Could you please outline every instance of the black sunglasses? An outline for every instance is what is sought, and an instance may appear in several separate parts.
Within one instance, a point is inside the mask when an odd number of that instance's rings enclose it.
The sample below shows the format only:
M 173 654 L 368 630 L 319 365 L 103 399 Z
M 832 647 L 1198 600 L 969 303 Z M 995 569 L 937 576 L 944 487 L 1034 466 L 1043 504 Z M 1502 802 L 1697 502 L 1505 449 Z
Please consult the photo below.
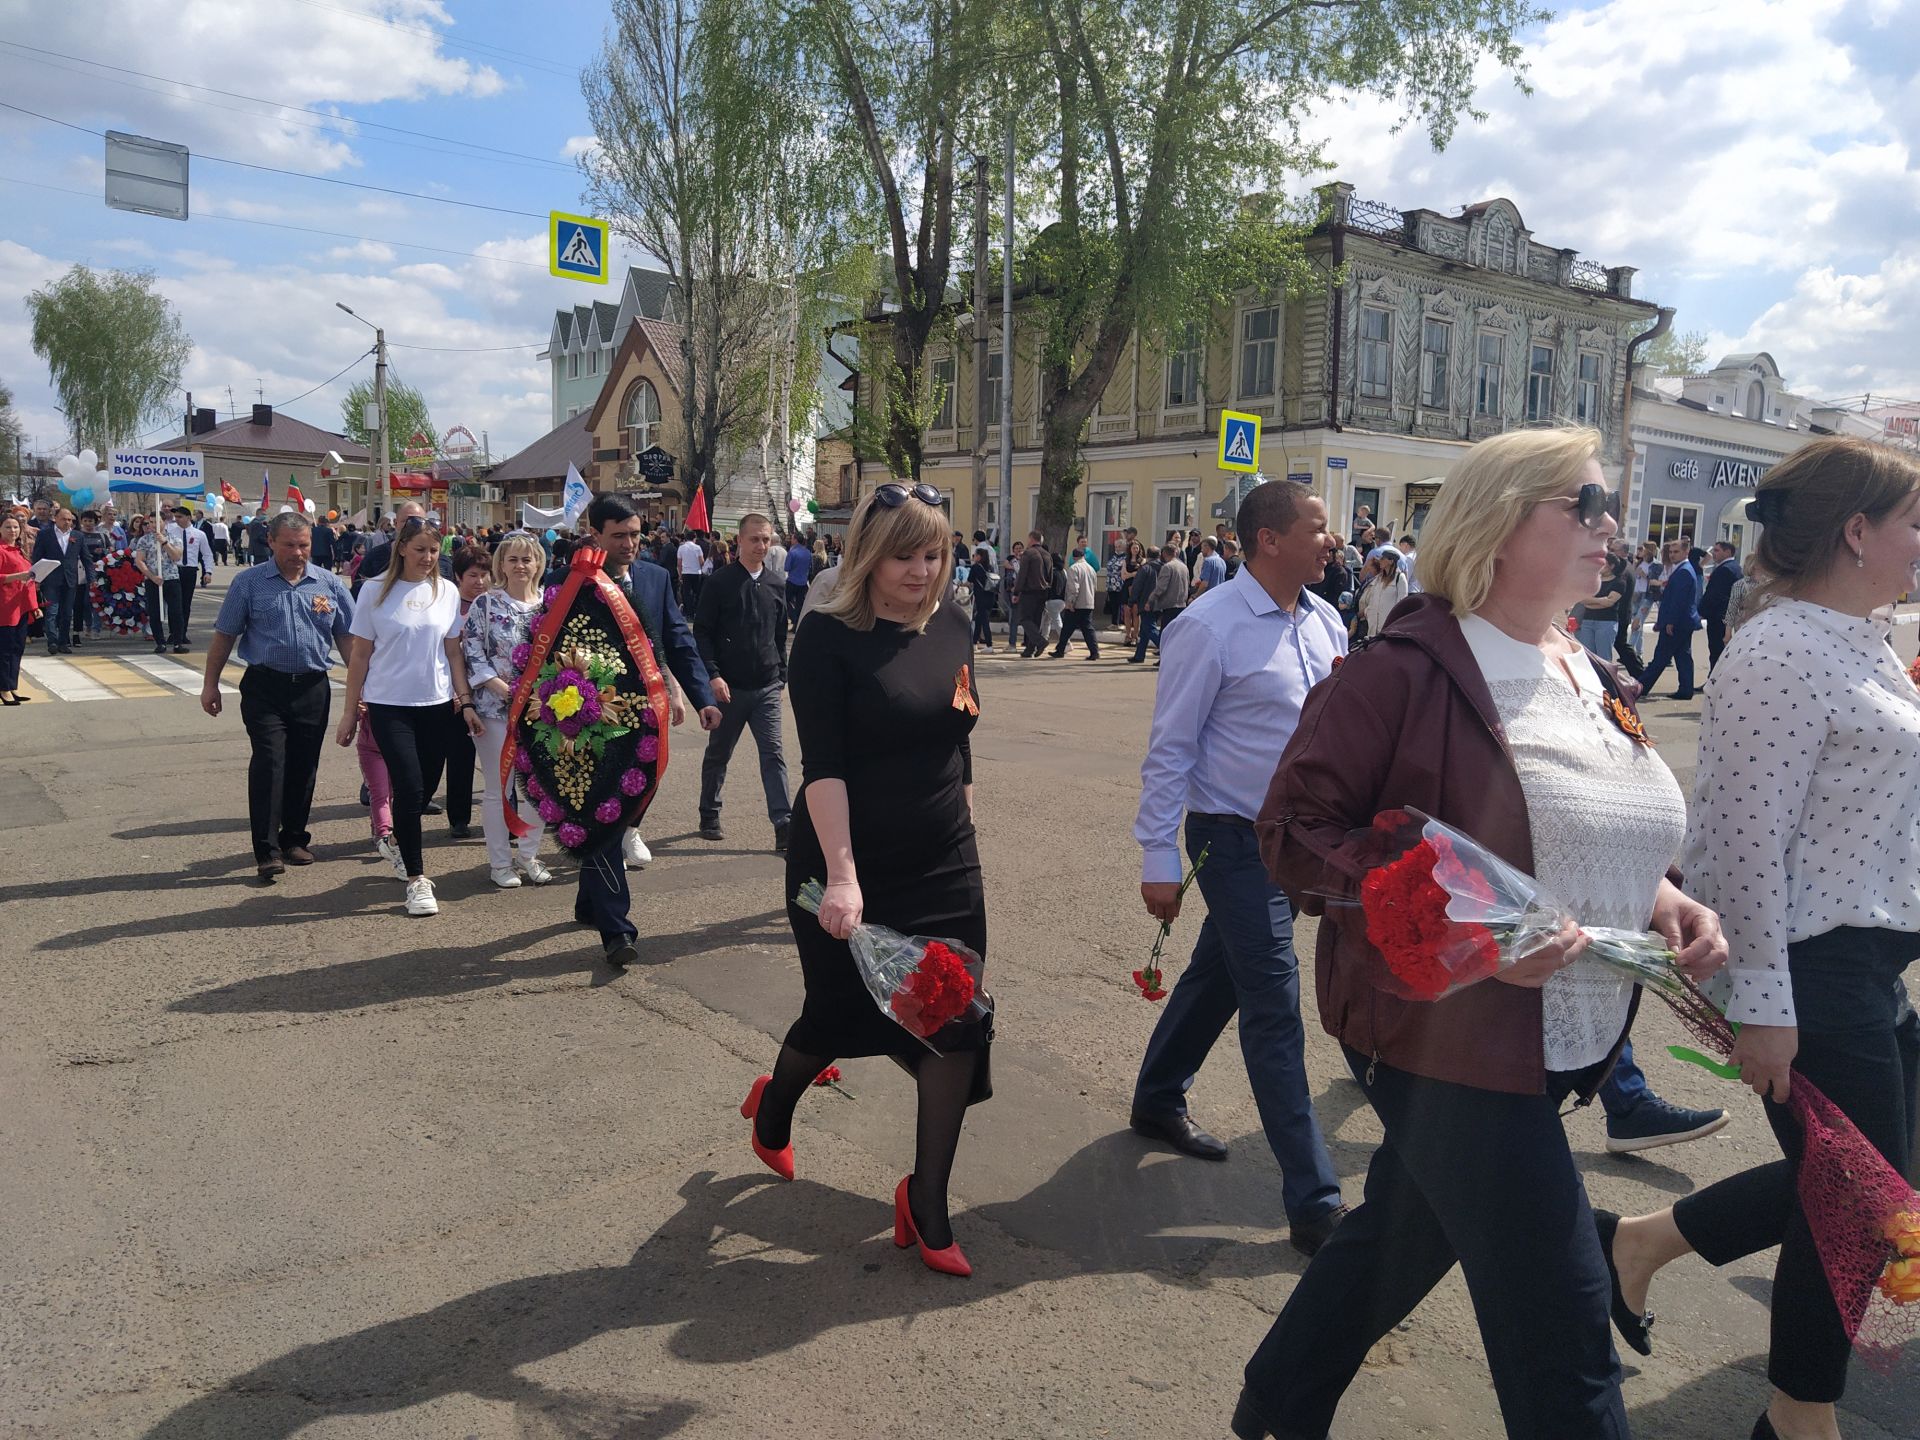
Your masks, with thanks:
M 874 497 L 877 503 L 887 509 L 896 509 L 904 505 L 910 496 L 932 507 L 941 508 L 943 503 L 942 493 L 930 484 L 921 483 L 910 486 L 896 482 L 890 482 L 876 487 Z
M 1581 527 L 1591 529 L 1598 525 L 1603 517 L 1612 514 L 1617 518 L 1617 495 L 1602 484 L 1587 483 L 1582 485 L 1577 498 L 1566 501 L 1576 512 Z

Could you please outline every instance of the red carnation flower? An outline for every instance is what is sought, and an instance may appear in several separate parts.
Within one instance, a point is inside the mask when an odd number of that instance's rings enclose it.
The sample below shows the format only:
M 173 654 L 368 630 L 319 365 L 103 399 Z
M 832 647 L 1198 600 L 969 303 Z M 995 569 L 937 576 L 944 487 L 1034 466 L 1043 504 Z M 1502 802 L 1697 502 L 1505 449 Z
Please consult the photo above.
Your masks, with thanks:
M 1460 870 L 1463 877 L 1471 875 L 1443 837 L 1423 841 L 1393 863 L 1367 873 L 1361 887 L 1368 940 L 1379 950 L 1394 978 L 1416 999 L 1435 1000 L 1452 989 L 1494 973 L 1499 967 L 1499 944 L 1487 926 L 1454 921 L 1445 914 L 1450 895 L 1434 878 L 1437 864 Z

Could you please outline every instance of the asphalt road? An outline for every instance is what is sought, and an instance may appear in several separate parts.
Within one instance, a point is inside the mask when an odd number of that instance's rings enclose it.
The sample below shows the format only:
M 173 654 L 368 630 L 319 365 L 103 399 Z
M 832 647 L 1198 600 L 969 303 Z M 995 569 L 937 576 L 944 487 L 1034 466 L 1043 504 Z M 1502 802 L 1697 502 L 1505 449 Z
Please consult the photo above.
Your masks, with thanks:
M 635 884 L 642 963 L 615 975 L 569 918 L 573 885 L 495 892 L 479 846 L 429 831 L 442 914 L 409 921 L 390 873 L 371 853 L 352 754 L 329 747 L 318 784 L 316 864 L 266 889 L 254 880 L 245 831 L 245 745 L 234 706 L 217 722 L 173 689 L 94 703 L 35 702 L 0 719 L 0 955 L 8 997 L 0 1025 L 0 1435 L 171 1440 L 366 1437 L 1173 1437 L 1223 1436 L 1242 1366 L 1305 1264 L 1286 1244 L 1277 1182 L 1231 1031 L 1197 1082 L 1195 1114 L 1234 1146 L 1226 1165 L 1195 1163 L 1135 1139 L 1124 1127 L 1133 1071 L 1157 1013 L 1127 980 L 1151 944 L 1129 830 L 1154 676 L 1112 654 L 1100 662 L 987 660 L 975 756 L 1000 1020 L 995 1099 L 972 1113 L 956 1173 L 956 1231 L 978 1272 L 970 1283 L 934 1275 L 890 1245 L 890 1192 L 911 1158 L 911 1092 L 890 1063 L 847 1061 L 840 1086 L 810 1092 L 795 1132 L 800 1181 L 781 1186 L 751 1157 L 736 1106 L 799 1006 L 800 979 L 782 911 L 782 871 L 744 754 L 729 785 L 725 843 L 695 837 L 696 745 L 681 745 L 645 829 L 659 859 Z M 1743 1437 L 1763 1404 L 1770 1265 L 1758 1260 L 1720 1272 L 1682 1261 L 1657 1286 L 1657 1354 L 1626 1369 L 1635 1435 L 1660 1440 Z M 1455 1277 L 1378 1349 L 1341 1412 L 1341 1440 L 1500 1435 L 1466 1294 Z M 1566 1122 L 1597 1204 L 1639 1212 L 1776 1153 L 1756 1101 L 1660 1054 L 1679 1032 L 1649 1006 L 1639 1045 L 1657 1090 L 1737 1111 L 1721 1136 L 1640 1159 L 1606 1158 L 1597 1113 Z M 1378 1127 L 1311 1019 L 1309 1068 L 1336 1164 L 1356 1194 Z M 1911 1363 L 1890 1380 L 1857 1368 L 1842 1425 L 1850 1440 L 1920 1434 L 1920 1386 Z M 1684 781 L 1692 762 L 1696 706 L 1653 702 L 1650 727 Z

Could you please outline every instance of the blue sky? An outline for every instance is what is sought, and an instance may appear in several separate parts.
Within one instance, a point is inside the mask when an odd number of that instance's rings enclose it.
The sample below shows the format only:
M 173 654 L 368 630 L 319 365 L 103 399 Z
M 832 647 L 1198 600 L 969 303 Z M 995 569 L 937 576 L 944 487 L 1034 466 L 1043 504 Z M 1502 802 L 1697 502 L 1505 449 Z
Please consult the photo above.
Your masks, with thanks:
M 94 130 L 118 128 L 187 144 L 195 152 L 193 218 L 187 225 L 108 210 L 100 200 L 101 140 L 0 109 L 0 190 L 9 218 L 0 232 L 0 369 L 32 434 L 51 449 L 62 430 L 17 299 L 74 263 L 154 268 L 197 343 L 186 377 L 199 403 L 287 402 L 352 363 L 371 335 L 332 307 L 338 299 L 386 325 L 397 372 L 427 390 L 437 421 L 488 431 L 497 454 L 523 446 L 548 428 L 547 378 L 535 356 L 556 306 L 614 295 L 546 274 L 544 211 L 577 208 L 582 185 L 566 161 L 589 132 L 576 72 L 600 47 L 605 0 L 550 0 L 542 5 L 383 0 L 0 0 L 0 83 L 0 99 Z M 1641 270 L 1635 293 L 1678 308 L 1677 328 L 1708 331 L 1715 351 L 1766 347 L 1803 394 L 1920 396 L 1920 39 L 1892 0 L 1607 0 L 1569 8 L 1529 38 L 1532 97 L 1489 74 L 1478 101 L 1490 114 L 1437 156 L 1418 135 L 1392 133 L 1392 109 L 1367 99 L 1331 101 L 1313 122 L 1363 197 L 1445 211 L 1500 193 L 1512 199 L 1542 242 Z M 213 155 L 530 213 L 465 209 L 212 164 Z M 20 44 L 275 101 L 268 105 L 178 87 L 17 48 Z M 462 146 L 355 125 L 330 129 L 281 106 L 303 106 L 467 142 Z M 336 424 L 340 396 L 365 365 L 292 405 L 304 419 Z M 338 232 L 380 244 L 234 222 L 237 218 Z M 405 345 L 473 347 L 475 354 L 409 350 Z

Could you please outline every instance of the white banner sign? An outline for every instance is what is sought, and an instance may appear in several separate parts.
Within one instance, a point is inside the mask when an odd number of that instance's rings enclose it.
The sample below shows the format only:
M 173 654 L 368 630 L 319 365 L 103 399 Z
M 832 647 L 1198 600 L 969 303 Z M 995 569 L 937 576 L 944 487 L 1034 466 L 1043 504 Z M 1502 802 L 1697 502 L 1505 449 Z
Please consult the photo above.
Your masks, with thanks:
M 115 448 L 110 454 L 110 475 L 113 482 L 133 480 L 156 482 L 169 486 L 190 486 L 197 491 L 204 487 L 203 454 L 198 452 L 128 450 Z

